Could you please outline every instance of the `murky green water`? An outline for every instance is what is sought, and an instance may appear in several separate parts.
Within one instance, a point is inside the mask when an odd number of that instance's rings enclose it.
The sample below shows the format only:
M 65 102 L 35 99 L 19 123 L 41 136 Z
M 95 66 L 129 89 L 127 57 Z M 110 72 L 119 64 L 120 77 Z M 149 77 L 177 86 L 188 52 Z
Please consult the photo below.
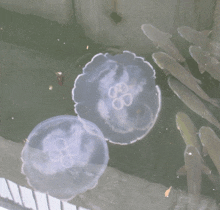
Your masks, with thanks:
M 0 135 L 7 139 L 10 139 L 17 142 L 22 142 L 36 125 L 40 122 L 50 117 L 67 114 L 71 115 L 75 115 L 73 108 L 74 104 L 71 98 L 71 92 L 76 76 L 81 73 L 83 67 L 95 54 L 106 51 L 105 46 L 98 45 L 84 36 L 80 26 L 75 25 L 67 26 L 62 26 L 54 22 L 48 21 L 41 18 L 29 15 L 21 15 L 1 9 L 0 10 L 0 48 L 1 88 L 1 126 Z M 145 138 L 133 144 L 125 146 L 116 145 L 109 143 L 109 153 L 110 159 L 108 165 L 116 168 L 126 173 L 154 182 L 180 189 L 187 191 L 186 177 L 177 178 L 176 172 L 184 163 L 183 154 L 185 145 L 179 132 L 176 128 L 175 120 L 175 116 L 178 111 L 183 111 L 189 115 L 198 129 L 203 125 L 207 125 L 211 127 L 220 135 L 220 132 L 213 126 L 205 120 L 195 114 L 179 100 L 169 88 L 166 81 L 166 77 L 163 72 L 156 67 L 151 58 L 146 58 L 156 69 L 157 75 L 156 83 L 160 86 L 162 94 L 162 108 L 155 126 Z M 189 59 L 188 64 L 192 71 L 194 76 L 202 80 L 202 86 L 207 93 L 212 97 L 220 97 L 218 82 L 211 79 L 209 75 L 205 73 L 201 76 L 198 71 L 196 63 Z M 202 189 L 202 194 L 209 196 L 220 202 L 219 198 L 220 194 L 218 190 L 213 190 L 214 187 L 207 177 L 203 176 Z M 55 73 L 59 71 L 63 72 L 64 78 L 64 82 L 62 86 L 58 84 Z M 220 121 L 219 109 L 207 104 L 210 109 Z M 209 157 L 204 158 L 211 169 L 216 172 L 215 167 Z M 18 47 L 13 46 L 9 48 L 7 43 L 17 45 Z M 88 51 L 85 46 L 89 46 Z M 53 89 L 49 90 L 50 85 Z

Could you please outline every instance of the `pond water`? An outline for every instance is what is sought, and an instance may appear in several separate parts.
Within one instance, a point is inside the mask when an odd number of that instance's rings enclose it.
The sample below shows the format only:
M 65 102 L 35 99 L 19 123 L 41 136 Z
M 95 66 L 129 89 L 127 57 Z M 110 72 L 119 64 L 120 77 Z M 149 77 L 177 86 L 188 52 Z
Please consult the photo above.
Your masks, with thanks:
M 65 26 L 33 16 L 23 16 L 15 13 L 0 9 L 0 17 L 3 13 L 5 18 L 0 18 L 0 24 L 4 30 L 0 30 L 1 86 L 1 126 L 0 135 L 7 139 L 21 143 L 25 140 L 36 125 L 45 120 L 58 115 L 67 115 L 76 116 L 72 99 L 72 89 L 77 76 L 79 85 L 89 97 L 93 97 L 96 92 L 94 104 L 87 101 L 89 119 L 85 117 L 87 113 L 77 111 L 81 117 L 91 121 L 90 117 L 99 114 L 102 119 L 97 123 L 105 138 L 109 138 L 111 142 L 107 141 L 109 152 L 109 159 L 108 166 L 118 169 L 124 173 L 150 181 L 186 191 L 187 189 L 186 177 L 177 177 L 176 173 L 179 168 L 184 165 L 184 156 L 185 145 L 175 123 L 176 113 L 180 111 L 187 113 L 198 129 L 202 126 L 211 126 L 219 136 L 219 131 L 206 121 L 195 114 L 179 100 L 170 89 L 167 83 L 167 77 L 154 63 L 150 57 L 144 58 L 154 67 L 157 77 L 153 79 L 151 100 L 156 101 L 155 106 L 147 105 L 155 111 L 152 117 L 155 121 L 150 125 L 150 129 L 139 134 L 126 134 L 131 138 L 127 141 L 119 136 L 114 145 L 113 138 L 118 132 L 121 137 L 125 129 L 129 130 L 134 118 L 123 118 L 129 125 L 126 129 L 122 127 L 118 128 L 120 121 L 113 123 L 107 120 L 106 113 L 110 111 L 114 112 L 115 119 L 117 119 L 117 112 L 132 106 L 139 93 L 142 101 L 147 102 L 145 83 L 148 84 L 147 76 L 148 72 L 143 72 L 141 68 L 137 69 L 138 74 L 134 75 L 128 69 L 121 67 L 121 74 L 118 80 L 114 80 L 114 72 L 106 70 L 102 76 L 96 72 L 95 76 L 88 78 L 93 81 L 100 80 L 96 85 L 96 90 L 92 87 L 84 87 L 80 80 L 87 77 L 89 73 L 84 69 L 84 76 L 79 78 L 83 68 L 95 55 L 99 54 L 101 58 L 115 60 L 118 56 L 111 56 L 111 52 L 107 55 L 108 47 L 98 45 L 87 38 L 76 24 Z M 193 75 L 202 81 L 202 87 L 212 98 L 219 98 L 219 83 L 206 74 L 200 75 L 196 62 L 190 59 L 186 59 L 190 69 L 194 69 Z M 74 163 L 69 160 L 64 163 L 63 159 L 59 159 L 51 152 L 52 161 L 60 161 L 59 167 L 47 167 L 46 171 L 42 168 L 38 168 L 39 173 L 44 171 L 48 177 L 52 176 L 57 170 L 64 171 Z M 214 186 L 205 175 L 202 181 L 202 194 L 214 198 L 219 202 L 219 190 L 213 190 Z M 143 91 L 136 92 L 126 84 L 126 78 L 133 78 L 138 89 Z M 211 105 L 206 104 L 216 118 L 220 120 L 219 110 Z M 62 72 L 64 78 L 63 85 L 58 84 L 56 72 Z M 209 157 L 205 157 L 205 161 L 213 171 L 218 172 Z M 121 65 L 116 62 L 111 63 L 107 62 L 108 68 L 113 69 Z M 103 104 L 111 104 L 112 108 L 106 110 Z M 155 93 L 159 93 L 161 89 L 161 102 L 158 97 Z M 42 147 L 51 146 L 45 142 Z M 151 75 L 155 74 L 149 66 Z M 104 75 L 108 75 L 111 80 L 106 79 Z M 161 103 L 161 110 L 158 116 L 158 111 Z M 140 141 L 132 142 L 141 137 Z M 100 109 L 107 111 L 101 113 Z M 106 129 L 108 125 L 112 130 Z M 139 57 L 145 55 L 135 55 Z

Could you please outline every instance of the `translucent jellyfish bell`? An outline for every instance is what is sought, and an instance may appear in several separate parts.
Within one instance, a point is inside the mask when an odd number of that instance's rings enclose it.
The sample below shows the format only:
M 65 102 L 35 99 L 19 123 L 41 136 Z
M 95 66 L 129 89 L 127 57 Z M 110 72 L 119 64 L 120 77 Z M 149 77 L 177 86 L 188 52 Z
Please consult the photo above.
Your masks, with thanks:
M 99 178 L 104 171 L 107 165 L 109 157 L 107 144 L 101 131 L 95 124 L 86 120 L 80 120 L 74 116 L 64 115 L 50 118 L 37 125 L 29 135 L 26 143 L 23 149 L 21 156 L 23 163 L 22 168 L 22 172 L 27 178 L 28 182 L 34 189 L 42 192 L 46 192 L 52 196 L 65 200 L 68 200 L 83 192 L 96 186 Z
M 75 111 L 79 116 L 88 120 L 96 124 L 101 130 L 107 139 L 114 143 L 121 144 L 130 144 L 144 137 L 149 132 L 156 122 L 161 105 L 161 93 L 159 88 L 155 83 L 155 71 L 151 65 L 141 57 L 137 57 L 135 54 L 128 51 L 124 51 L 123 54 L 118 54 L 114 56 L 102 53 L 95 55 L 92 59 L 83 69 L 83 73 L 78 76 L 75 81 L 74 87 L 72 91 L 72 98 L 75 103 Z

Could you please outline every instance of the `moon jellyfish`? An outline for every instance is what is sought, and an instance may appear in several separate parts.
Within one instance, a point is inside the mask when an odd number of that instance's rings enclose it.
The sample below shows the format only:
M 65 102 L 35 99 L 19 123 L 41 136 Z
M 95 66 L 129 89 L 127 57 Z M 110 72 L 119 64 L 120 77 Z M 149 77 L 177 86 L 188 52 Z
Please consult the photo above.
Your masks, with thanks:
M 107 165 L 109 157 L 107 144 L 103 135 L 99 128 L 94 124 L 86 120 L 80 120 L 74 116 L 64 115 L 50 118 L 38 124 L 29 135 L 26 143 L 22 151 L 21 158 L 23 162 L 22 168 L 22 172 L 27 178 L 29 185 L 35 189 L 60 199 L 67 200 L 71 199 L 78 194 L 83 192 L 96 186 L 99 178 L 103 173 Z
M 90 62 L 86 64 L 83 69 L 83 73 L 78 76 L 75 81 L 74 87 L 72 91 L 72 98 L 75 103 L 75 111 L 80 117 L 88 120 L 96 124 L 101 130 L 106 138 L 111 142 L 118 144 L 129 144 L 141 139 L 149 132 L 156 122 L 161 105 L 161 95 L 159 87 L 155 83 L 155 71 L 151 65 L 141 57 L 137 57 L 135 54 L 128 51 L 124 51 L 123 54 L 118 54 L 113 56 L 109 54 L 104 54 L 100 53 L 94 56 Z

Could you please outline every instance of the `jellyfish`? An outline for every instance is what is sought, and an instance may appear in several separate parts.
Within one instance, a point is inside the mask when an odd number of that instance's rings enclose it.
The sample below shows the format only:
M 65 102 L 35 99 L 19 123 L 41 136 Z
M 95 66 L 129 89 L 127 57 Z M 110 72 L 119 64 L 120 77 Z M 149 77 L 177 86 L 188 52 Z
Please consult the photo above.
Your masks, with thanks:
M 107 166 L 109 157 L 108 152 L 108 147 L 105 139 L 99 128 L 93 123 L 83 119 L 79 120 L 77 117 L 68 115 L 62 115 L 60 116 L 52 117 L 38 124 L 29 135 L 21 155 L 22 163 L 22 172 L 26 177 L 29 184 L 31 186 L 36 190 L 46 193 L 62 200 L 70 200 L 78 194 L 93 188 L 97 185 L 99 177 L 102 175 Z
M 105 54 L 100 53 L 94 56 L 90 62 L 86 64 L 83 69 L 83 73 L 76 78 L 72 92 L 72 98 L 75 103 L 75 111 L 80 117 L 88 120 L 94 123 L 99 127 L 106 139 L 115 144 L 128 144 L 133 143 L 147 135 L 154 125 L 158 117 L 161 105 L 161 95 L 160 88 L 155 83 L 155 71 L 151 65 L 141 57 L 137 57 L 135 54 L 128 51 L 124 51 L 123 54 L 111 55 L 107 53 Z

